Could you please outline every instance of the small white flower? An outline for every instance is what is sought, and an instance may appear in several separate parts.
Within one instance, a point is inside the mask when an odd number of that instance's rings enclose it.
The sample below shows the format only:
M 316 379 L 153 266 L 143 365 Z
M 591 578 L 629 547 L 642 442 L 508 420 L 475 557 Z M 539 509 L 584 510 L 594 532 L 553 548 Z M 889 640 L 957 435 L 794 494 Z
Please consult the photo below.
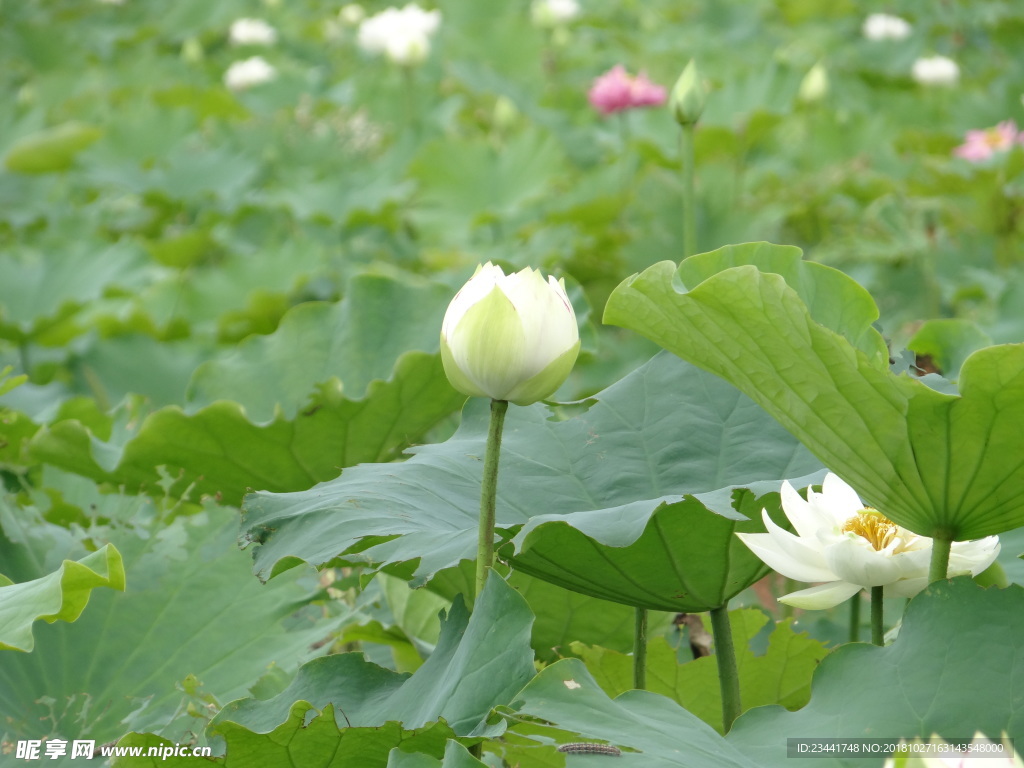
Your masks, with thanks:
M 534 0 L 531 7 L 531 19 L 537 27 L 548 28 L 566 24 L 576 18 L 580 13 L 580 7 L 577 0 Z
M 942 86 L 955 84 L 959 78 L 960 71 L 956 62 L 949 58 L 939 55 L 917 59 L 914 63 L 912 69 L 912 75 L 914 80 L 923 85 L 937 85 Z
M 867 38 L 874 41 L 887 40 L 903 40 L 911 34 L 912 28 L 908 22 L 900 17 L 882 13 L 875 13 L 870 15 L 865 19 L 862 29 L 863 35 Z
M 563 281 L 550 277 L 546 281 L 539 271 L 528 268 L 506 276 L 501 268 L 489 262 L 481 266 L 450 303 L 444 318 L 441 331 L 441 354 L 446 375 L 456 389 L 471 396 L 482 396 L 527 405 L 551 396 L 570 374 L 581 345 L 573 307 L 567 298 Z
M 275 68 L 258 55 L 248 59 L 237 61 L 230 65 L 224 76 L 224 83 L 229 89 L 237 91 L 242 90 L 273 80 L 276 76 Z
M 347 26 L 355 26 L 361 23 L 365 19 L 366 15 L 364 8 L 359 3 L 350 3 L 343 6 L 339 11 L 338 15 L 341 22 Z
M 277 31 L 270 25 L 261 19 L 247 18 L 240 18 L 231 24 L 229 32 L 229 40 L 234 45 L 274 45 L 277 40 Z
M 425 11 L 413 2 L 400 9 L 393 7 L 366 19 L 360 24 L 358 34 L 358 44 L 364 50 L 373 54 L 385 54 L 389 60 L 399 64 L 408 65 L 420 63 L 426 58 L 430 48 L 430 38 L 438 29 L 441 19 L 440 11 Z
M 780 602 L 806 609 L 822 609 L 837 605 L 865 588 L 883 586 L 887 597 L 913 597 L 927 585 L 933 539 L 915 534 L 893 523 L 876 510 L 864 507 L 854 490 L 833 473 L 826 475 L 821 494 L 808 489 L 806 502 L 788 482 L 784 482 L 781 491 L 783 509 L 796 531 L 796 535 L 777 526 L 763 509 L 762 517 L 768 533 L 736 533 L 761 560 L 780 573 L 795 580 L 822 584 L 778 598 Z M 976 541 L 952 543 L 948 574 L 979 574 L 994 561 L 1000 549 L 998 537 L 993 536 Z

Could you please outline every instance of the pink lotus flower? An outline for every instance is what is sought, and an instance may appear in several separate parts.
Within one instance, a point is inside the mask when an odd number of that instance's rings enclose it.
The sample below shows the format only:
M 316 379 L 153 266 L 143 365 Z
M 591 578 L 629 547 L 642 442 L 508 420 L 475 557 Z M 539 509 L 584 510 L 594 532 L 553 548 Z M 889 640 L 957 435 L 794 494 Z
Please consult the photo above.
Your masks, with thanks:
M 667 95 L 665 88 L 650 81 L 642 71 L 635 77 L 629 75 L 622 65 L 617 65 L 595 80 L 588 94 L 588 100 L 593 107 L 605 115 L 632 108 L 647 106 L 656 106 L 664 103 Z
M 994 154 L 1009 151 L 1015 142 L 1024 144 L 1024 132 L 1018 133 L 1017 126 L 1013 120 L 1000 122 L 997 126 L 988 129 L 967 131 L 965 138 L 965 143 L 954 149 L 954 154 L 971 162 L 982 162 L 991 158 Z

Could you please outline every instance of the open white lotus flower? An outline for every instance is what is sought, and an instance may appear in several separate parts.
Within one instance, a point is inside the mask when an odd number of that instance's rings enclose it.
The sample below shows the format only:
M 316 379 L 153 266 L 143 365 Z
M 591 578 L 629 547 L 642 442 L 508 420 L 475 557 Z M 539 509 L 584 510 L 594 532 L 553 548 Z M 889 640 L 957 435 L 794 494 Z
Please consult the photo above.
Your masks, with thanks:
M 358 31 L 358 45 L 370 54 L 383 54 L 394 63 L 406 66 L 416 65 L 425 60 L 430 50 L 430 39 L 437 31 L 441 22 L 441 14 L 439 10 L 425 11 L 415 3 L 410 3 L 401 9 L 391 7 L 362 21 Z
M 829 472 L 824 481 L 821 494 L 808 489 L 806 502 L 788 482 L 784 482 L 781 491 L 783 509 L 797 533 L 791 533 L 776 525 L 763 509 L 762 516 L 768 533 L 737 533 L 746 546 L 773 569 L 793 580 L 821 583 L 779 598 L 780 602 L 804 609 L 823 609 L 837 605 L 865 588 L 883 586 L 887 597 L 913 597 L 927 585 L 933 539 L 915 534 L 895 524 L 878 511 L 863 505 L 855 491 L 837 476 Z M 999 537 L 993 536 L 976 541 L 952 543 L 948 575 L 978 574 L 992 564 L 999 552 Z
M 501 268 L 488 262 L 480 267 L 450 303 L 442 324 L 441 351 L 445 373 L 454 387 L 465 394 L 510 401 L 518 405 L 527 405 L 552 395 L 568 376 L 575 362 L 580 346 L 577 322 L 562 281 L 549 276 L 546 281 L 539 271 L 528 268 L 506 276 Z

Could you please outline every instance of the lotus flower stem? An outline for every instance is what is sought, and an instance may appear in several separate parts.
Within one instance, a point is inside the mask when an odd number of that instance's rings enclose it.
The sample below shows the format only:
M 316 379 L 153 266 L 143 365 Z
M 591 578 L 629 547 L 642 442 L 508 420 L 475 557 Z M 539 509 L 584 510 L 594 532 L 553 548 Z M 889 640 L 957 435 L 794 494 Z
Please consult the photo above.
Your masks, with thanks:
M 683 183 L 683 234 L 684 258 L 697 253 L 695 198 L 695 176 L 694 123 L 681 125 L 680 142 L 680 151 L 682 163 Z
M 933 537 L 932 551 L 929 572 L 929 583 L 946 579 L 948 574 L 948 566 L 952 543 L 952 538 Z
M 860 638 L 860 625 L 861 593 L 857 592 L 850 600 L 849 625 L 849 638 L 850 642 L 858 642 Z
M 420 123 L 416 88 L 417 90 L 416 76 L 414 67 L 409 65 L 404 65 L 400 67 L 402 74 L 404 84 L 406 105 L 406 115 L 407 123 L 412 130 L 414 135 L 418 137 L 420 132 Z
M 871 589 L 871 626 L 872 644 L 879 646 L 884 646 L 884 622 L 883 624 L 884 610 L 883 598 L 884 586 L 873 586 Z
M 509 401 L 492 399 L 488 434 L 482 479 L 478 545 L 475 585 L 475 595 L 481 595 L 494 560 L 494 538 L 497 480 L 503 424 Z
M 794 616 L 794 607 L 786 603 L 782 603 L 781 615 L 783 619 L 790 618 Z M 797 584 L 796 580 L 786 577 L 784 584 L 784 589 L 787 594 L 796 590 Z
M 740 687 L 730 619 L 728 613 L 728 602 L 710 610 L 710 616 L 721 691 L 723 720 L 723 732 L 727 734 L 741 711 Z
M 640 607 L 635 607 L 635 629 L 633 651 L 633 666 L 634 688 L 640 690 L 646 690 L 647 643 L 648 621 L 648 609 Z

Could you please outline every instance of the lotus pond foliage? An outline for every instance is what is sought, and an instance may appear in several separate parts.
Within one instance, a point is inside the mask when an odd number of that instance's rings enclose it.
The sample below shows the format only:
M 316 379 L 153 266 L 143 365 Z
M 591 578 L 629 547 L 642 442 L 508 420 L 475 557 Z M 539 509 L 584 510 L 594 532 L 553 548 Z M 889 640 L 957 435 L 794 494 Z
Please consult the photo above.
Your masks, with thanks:
M 1024 736 L 1019 674 L 1024 658 L 1024 140 L 1024 7 L 1012 0 L 912 3 L 550 0 L 329 3 L 309 0 L 0 2 L 0 401 L 0 763 L 78 765 L 80 744 L 112 768 L 165 765 L 551 768 L 594 765 L 761 768 L 790 765 L 787 740 L 880 738 L 904 745 L 894 753 L 823 752 L 804 763 L 828 768 L 1020 764 L 1008 740 Z

